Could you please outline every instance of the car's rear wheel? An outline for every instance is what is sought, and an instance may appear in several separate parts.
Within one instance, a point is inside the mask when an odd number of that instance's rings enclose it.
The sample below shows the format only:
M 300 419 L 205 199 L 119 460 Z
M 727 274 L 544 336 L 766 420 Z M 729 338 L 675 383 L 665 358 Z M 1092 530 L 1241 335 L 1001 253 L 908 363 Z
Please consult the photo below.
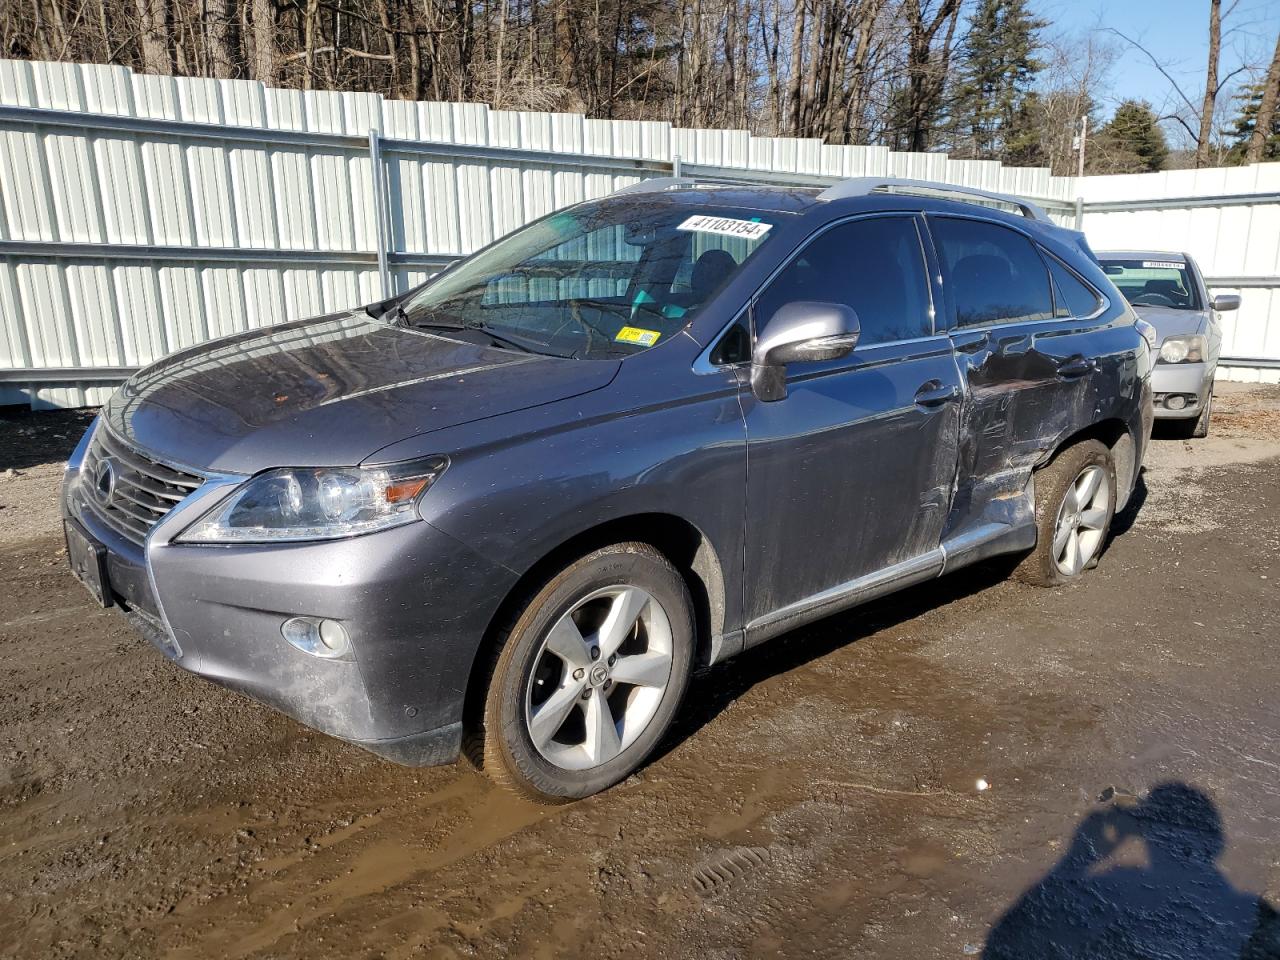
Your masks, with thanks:
M 1098 440 L 1086 440 L 1066 448 L 1035 474 L 1036 499 L 1037 545 L 1016 570 L 1015 576 L 1026 582 L 1042 586 L 1054 586 L 1074 580 L 1087 570 L 1096 566 L 1106 542 L 1116 503 L 1115 469 L 1110 450 Z
M 553 804 L 588 796 L 621 781 L 643 762 L 671 723 L 686 688 L 695 645 L 692 603 L 683 578 L 657 550 L 640 542 L 607 546 L 579 559 L 546 583 L 523 605 L 510 627 L 498 638 L 501 646 L 488 686 L 482 718 L 470 735 L 468 753 L 492 779 L 532 799 Z

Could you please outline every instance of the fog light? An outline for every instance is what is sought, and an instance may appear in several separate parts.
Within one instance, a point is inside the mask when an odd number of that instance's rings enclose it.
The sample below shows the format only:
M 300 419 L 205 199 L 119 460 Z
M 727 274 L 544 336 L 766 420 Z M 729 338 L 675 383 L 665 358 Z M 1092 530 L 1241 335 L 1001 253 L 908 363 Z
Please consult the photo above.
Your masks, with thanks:
M 1187 405 L 1187 401 L 1185 396 L 1181 394 L 1170 394 L 1166 400 L 1166 405 L 1168 409 L 1177 411 L 1184 409 Z
M 351 647 L 350 640 L 346 630 L 339 621 L 312 617 L 296 617 L 285 621 L 281 628 L 282 635 L 295 647 L 311 655 L 327 659 L 350 659 Z

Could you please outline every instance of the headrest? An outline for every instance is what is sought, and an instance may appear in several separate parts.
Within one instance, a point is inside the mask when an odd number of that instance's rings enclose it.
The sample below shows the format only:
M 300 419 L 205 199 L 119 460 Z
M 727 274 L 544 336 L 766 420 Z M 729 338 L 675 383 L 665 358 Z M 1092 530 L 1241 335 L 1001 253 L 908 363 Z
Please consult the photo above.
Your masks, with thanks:
M 700 255 L 693 268 L 690 279 L 691 290 L 700 301 L 712 294 L 738 265 L 732 255 L 721 249 L 710 249 Z

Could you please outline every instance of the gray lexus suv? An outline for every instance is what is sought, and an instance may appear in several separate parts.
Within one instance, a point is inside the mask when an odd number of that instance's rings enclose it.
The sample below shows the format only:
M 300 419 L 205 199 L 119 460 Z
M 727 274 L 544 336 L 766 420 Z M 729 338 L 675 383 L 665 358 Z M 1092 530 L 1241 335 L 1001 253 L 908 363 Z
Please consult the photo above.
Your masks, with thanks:
M 447 763 L 464 751 L 490 775 L 523 794 L 551 803 L 585 796 L 614 784 L 642 764 L 671 723 L 694 668 L 716 663 L 813 620 L 997 554 L 1023 554 L 1017 575 L 1042 586 L 1071 582 L 1099 560 L 1114 512 L 1130 497 L 1151 430 L 1151 336 L 1095 261 L 1081 235 L 1055 226 L 1039 208 L 1012 198 L 911 181 L 850 180 L 824 190 L 723 186 L 657 179 L 549 215 L 483 249 L 409 292 L 367 308 L 245 333 L 177 353 L 131 377 L 111 398 L 69 461 L 62 500 L 70 565 L 101 605 L 117 607 L 173 663 L 271 704 L 308 725 L 408 765 Z

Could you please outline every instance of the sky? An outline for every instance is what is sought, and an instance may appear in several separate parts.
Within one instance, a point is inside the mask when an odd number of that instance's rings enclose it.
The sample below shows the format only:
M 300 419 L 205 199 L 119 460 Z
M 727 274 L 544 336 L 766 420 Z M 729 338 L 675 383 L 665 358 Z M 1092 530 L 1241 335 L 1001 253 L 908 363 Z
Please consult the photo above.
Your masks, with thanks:
M 1041 0 L 1034 7 L 1060 30 L 1078 33 L 1098 28 L 1112 27 L 1141 43 L 1166 66 L 1188 97 L 1198 105 L 1202 96 L 1208 46 L 1209 0 L 1054 0 Z M 1280 25 L 1280 0 L 1236 0 L 1234 10 L 1224 17 L 1220 78 L 1245 62 L 1259 64 L 1264 70 L 1272 55 Z M 1109 77 L 1103 113 L 1109 115 L 1116 103 L 1127 98 L 1147 99 L 1158 111 L 1175 103 L 1171 85 L 1141 52 L 1111 35 L 1121 53 Z M 1233 86 L 1247 79 L 1243 74 L 1231 81 Z M 1223 0 L 1224 15 L 1233 0 Z

